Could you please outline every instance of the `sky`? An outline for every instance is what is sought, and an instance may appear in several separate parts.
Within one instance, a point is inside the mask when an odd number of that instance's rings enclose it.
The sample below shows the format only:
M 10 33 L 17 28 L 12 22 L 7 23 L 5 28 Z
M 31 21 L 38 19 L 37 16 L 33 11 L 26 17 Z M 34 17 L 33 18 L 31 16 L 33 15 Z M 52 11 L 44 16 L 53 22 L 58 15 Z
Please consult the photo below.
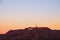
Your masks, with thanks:
M 52 29 L 56 29 L 59 30 L 60 28 L 60 0 L 0 0 L 0 33 L 5 33 L 9 30 L 19 29 L 23 29 L 29 27 L 35 27 L 36 24 L 38 27 L 48 27 Z

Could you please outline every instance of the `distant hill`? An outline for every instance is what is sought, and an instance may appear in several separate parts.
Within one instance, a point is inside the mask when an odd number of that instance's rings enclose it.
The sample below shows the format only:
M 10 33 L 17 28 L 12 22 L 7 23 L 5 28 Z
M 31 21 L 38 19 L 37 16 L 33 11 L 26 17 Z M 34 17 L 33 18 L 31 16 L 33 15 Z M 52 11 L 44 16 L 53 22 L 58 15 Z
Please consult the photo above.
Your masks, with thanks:
M 52 30 L 47 27 L 30 27 L 28 28 L 15 30 L 11 30 L 9 31 L 5 34 L 0 34 L 0 40 L 60 40 L 60 30 Z

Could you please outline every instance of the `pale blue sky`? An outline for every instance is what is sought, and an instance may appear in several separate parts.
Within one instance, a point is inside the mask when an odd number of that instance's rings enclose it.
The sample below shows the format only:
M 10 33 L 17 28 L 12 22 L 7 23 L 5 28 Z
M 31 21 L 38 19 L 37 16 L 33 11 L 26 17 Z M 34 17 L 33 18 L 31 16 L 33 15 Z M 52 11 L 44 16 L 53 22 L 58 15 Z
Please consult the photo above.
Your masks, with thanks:
M 27 17 L 25 16 L 29 17 L 28 16 L 40 17 L 44 17 L 48 16 L 49 18 L 52 17 L 59 17 L 60 15 L 60 0 L 2 0 L 0 4 L 0 16 L 22 16 Z

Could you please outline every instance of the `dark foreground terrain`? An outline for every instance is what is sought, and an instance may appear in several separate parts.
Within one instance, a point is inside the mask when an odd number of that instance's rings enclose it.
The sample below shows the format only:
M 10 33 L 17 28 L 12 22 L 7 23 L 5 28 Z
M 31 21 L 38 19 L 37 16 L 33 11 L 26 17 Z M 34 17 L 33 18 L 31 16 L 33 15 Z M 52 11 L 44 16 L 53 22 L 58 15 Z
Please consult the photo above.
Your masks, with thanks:
M 0 40 L 60 40 L 60 30 L 52 30 L 46 27 L 34 27 L 36 28 L 28 27 L 30 28 L 16 30 L 11 30 L 9 31 L 5 34 L 0 34 Z

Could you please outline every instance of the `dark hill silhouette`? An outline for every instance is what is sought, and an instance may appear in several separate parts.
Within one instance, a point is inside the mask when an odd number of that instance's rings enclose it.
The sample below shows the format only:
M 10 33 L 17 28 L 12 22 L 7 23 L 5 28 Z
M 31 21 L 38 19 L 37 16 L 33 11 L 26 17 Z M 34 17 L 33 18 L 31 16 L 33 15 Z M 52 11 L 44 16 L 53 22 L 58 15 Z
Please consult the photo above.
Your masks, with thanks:
M 0 34 L 0 40 L 60 40 L 60 30 L 52 30 L 47 27 L 30 27 L 28 28 L 15 30 L 11 30 L 9 31 L 5 34 Z

